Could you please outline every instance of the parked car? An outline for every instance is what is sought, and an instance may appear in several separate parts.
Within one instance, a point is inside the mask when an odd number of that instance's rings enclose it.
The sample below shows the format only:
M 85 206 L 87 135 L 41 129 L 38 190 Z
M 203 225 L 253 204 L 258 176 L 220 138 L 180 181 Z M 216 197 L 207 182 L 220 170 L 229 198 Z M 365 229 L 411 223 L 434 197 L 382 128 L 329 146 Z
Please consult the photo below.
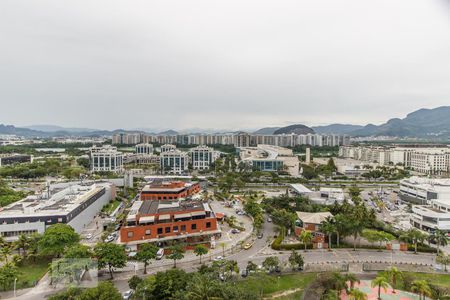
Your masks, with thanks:
M 104 241 L 105 243 L 109 243 L 115 240 L 115 236 L 111 235 L 108 235 L 106 239 Z
M 89 240 L 93 237 L 92 233 L 90 233 L 86 235 L 86 239 Z
M 216 256 L 214 259 L 214 261 L 219 261 L 224 260 L 224 257 L 222 256 Z
M 252 244 L 248 243 L 244 245 L 244 249 L 247 250 L 251 248 L 252 246 Z
M 263 237 L 263 233 L 261 232 L 257 234 L 257 238 L 260 239 L 264 238 Z
M 128 300 L 131 299 L 132 295 L 133 295 L 133 291 L 131 290 L 129 290 L 123 293 L 123 298 L 124 300 Z
M 270 217 L 266 220 L 269 222 L 272 222 L 272 219 Z
M 235 228 L 231 230 L 231 233 L 235 234 L 239 234 L 240 232 L 240 230 Z
M 248 276 L 248 271 L 249 270 L 245 269 L 241 271 L 241 277 L 245 278 L 246 277 Z
M 162 258 L 164 254 L 164 250 L 165 249 L 161 248 L 157 251 L 156 257 L 156 261 L 157 260 L 163 259 Z

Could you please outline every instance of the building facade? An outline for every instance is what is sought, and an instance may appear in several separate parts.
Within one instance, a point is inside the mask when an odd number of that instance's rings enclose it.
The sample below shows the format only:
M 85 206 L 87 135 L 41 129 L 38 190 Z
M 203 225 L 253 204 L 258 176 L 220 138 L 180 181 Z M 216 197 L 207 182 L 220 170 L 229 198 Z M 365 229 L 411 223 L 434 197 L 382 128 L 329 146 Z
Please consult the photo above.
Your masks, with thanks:
M 152 144 L 144 143 L 140 143 L 142 144 L 137 144 L 135 147 L 135 153 L 138 154 L 142 154 L 149 155 L 153 154 L 154 148 Z
M 0 234 L 4 237 L 6 241 L 16 241 L 21 234 L 30 235 L 34 233 L 43 234 L 47 227 L 56 224 L 61 223 L 70 225 L 76 232 L 81 233 L 85 228 L 101 210 L 101 209 L 115 197 L 115 186 L 106 182 L 86 185 L 72 184 L 65 188 L 61 189 L 55 189 L 51 187 L 47 190 L 38 195 L 33 195 L 5 207 L 0 212 Z
M 176 174 L 180 175 L 186 173 L 188 169 L 189 158 L 188 153 L 177 150 L 162 152 L 160 156 L 160 165 L 161 171 L 167 174 Z
M 123 169 L 123 154 L 116 149 L 118 148 L 107 145 L 108 146 L 98 147 L 95 146 L 90 149 L 90 154 L 91 172 L 121 172 Z
M 202 170 L 209 169 L 210 165 L 215 161 L 218 155 L 217 154 L 214 150 L 213 148 L 205 146 L 198 146 L 196 147 L 191 149 L 189 155 L 190 153 L 190 161 L 192 165 L 192 168 L 196 170 Z
M 199 193 L 201 189 L 199 183 L 194 182 L 172 181 L 168 182 L 165 181 L 161 182 L 157 182 L 151 183 L 145 186 L 142 190 L 140 194 L 140 199 L 145 201 L 149 200 L 156 201 L 170 201 L 174 200 L 183 199 L 193 195 Z

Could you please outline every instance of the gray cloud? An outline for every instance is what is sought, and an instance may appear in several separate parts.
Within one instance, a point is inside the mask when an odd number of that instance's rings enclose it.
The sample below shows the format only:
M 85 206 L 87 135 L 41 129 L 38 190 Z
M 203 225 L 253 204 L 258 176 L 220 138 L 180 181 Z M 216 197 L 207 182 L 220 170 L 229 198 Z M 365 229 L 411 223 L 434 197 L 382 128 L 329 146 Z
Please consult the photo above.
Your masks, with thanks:
M 311 125 L 339 122 L 352 123 L 382 122 L 389 118 L 401 116 L 418 108 L 450 104 L 450 24 L 448 0 L 384 0 L 372 1 L 350 0 L 286 1 L 249 0 L 214 1 L 208 0 L 184 1 L 40 1 L 4 0 L 0 2 L 0 122 L 24 125 L 40 123 L 101 128 L 165 127 L 182 128 L 198 127 L 215 128 L 239 128 L 289 124 L 298 120 Z

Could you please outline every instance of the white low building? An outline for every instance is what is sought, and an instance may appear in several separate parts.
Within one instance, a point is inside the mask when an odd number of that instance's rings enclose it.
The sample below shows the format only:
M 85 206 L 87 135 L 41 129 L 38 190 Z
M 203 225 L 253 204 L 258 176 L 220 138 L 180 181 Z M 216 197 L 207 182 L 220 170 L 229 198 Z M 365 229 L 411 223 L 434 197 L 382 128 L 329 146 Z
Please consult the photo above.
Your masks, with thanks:
M 91 171 L 96 172 L 121 172 L 123 169 L 123 155 L 121 152 L 117 151 L 117 147 L 115 147 L 108 145 L 104 145 L 106 146 L 98 147 L 95 146 L 90 149 L 90 153 Z
M 450 235 L 450 199 L 446 200 L 432 200 L 430 205 L 414 205 L 412 208 L 412 213 L 410 217 L 411 226 L 412 225 L 422 230 L 428 231 L 432 231 L 436 229 L 442 230 L 448 232 Z
M 75 184 L 60 189 L 51 187 L 47 190 L 38 195 L 29 196 L 24 199 L 2 208 L 0 212 L 0 233 L 6 241 L 16 241 L 21 234 L 28 235 L 35 233 L 43 234 L 47 227 L 54 224 L 61 223 L 67 224 L 74 228 L 76 232 L 81 233 L 88 224 L 93 220 L 94 216 L 100 212 L 104 205 L 110 202 L 115 196 L 115 188 L 113 184 L 107 183 L 97 183 L 86 185 Z
M 160 156 L 160 167 L 163 172 L 169 174 L 185 174 L 188 170 L 188 166 L 189 158 L 188 153 L 177 150 L 170 151 L 162 152 Z
M 192 163 L 192 168 L 196 170 L 202 170 L 209 169 L 210 165 L 215 162 L 218 156 L 218 154 L 213 148 L 205 146 L 198 146 L 196 147 L 191 149 L 189 155 L 190 153 L 191 165 Z
M 419 204 L 430 204 L 432 200 L 441 200 L 450 199 L 450 179 L 433 179 L 421 177 L 414 176 L 409 178 L 403 179 L 400 182 L 399 195 L 402 200 Z
M 284 170 L 292 176 L 299 176 L 299 161 L 298 157 L 294 155 L 292 150 L 287 148 L 276 146 L 262 144 L 255 147 L 243 147 L 238 149 L 240 158 L 244 162 L 248 163 L 255 169 L 271 172 Z

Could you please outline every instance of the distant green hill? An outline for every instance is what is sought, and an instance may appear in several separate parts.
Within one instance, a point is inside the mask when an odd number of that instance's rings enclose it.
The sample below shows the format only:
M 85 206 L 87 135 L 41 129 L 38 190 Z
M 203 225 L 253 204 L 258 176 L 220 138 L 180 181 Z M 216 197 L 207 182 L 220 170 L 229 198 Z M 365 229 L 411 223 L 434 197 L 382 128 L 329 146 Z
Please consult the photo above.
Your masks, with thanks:
M 280 128 L 274 131 L 274 134 L 309 134 L 307 133 L 313 134 L 315 133 L 314 130 L 309 127 L 306 126 L 301 124 L 294 124 L 296 125 L 292 125 Z

